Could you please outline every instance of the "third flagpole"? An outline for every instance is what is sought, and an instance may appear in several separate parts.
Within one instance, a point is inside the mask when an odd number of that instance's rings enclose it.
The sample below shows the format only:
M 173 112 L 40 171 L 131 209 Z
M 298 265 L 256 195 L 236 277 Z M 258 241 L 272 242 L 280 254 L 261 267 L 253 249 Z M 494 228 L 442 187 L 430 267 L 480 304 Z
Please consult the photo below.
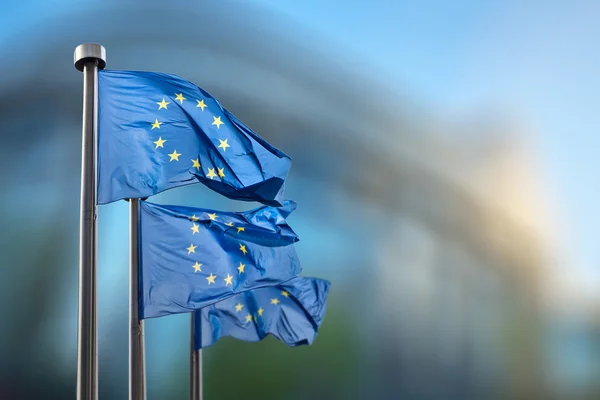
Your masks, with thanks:
M 190 400 L 202 400 L 202 349 L 195 349 L 194 341 L 195 331 L 194 315 L 193 311 L 190 315 L 190 355 Z
M 139 317 L 139 238 L 140 228 L 139 224 L 140 204 L 140 199 L 129 199 L 130 215 L 130 266 L 129 281 L 130 285 L 129 318 L 129 400 L 146 400 L 145 362 L 144 329 L 144 322 Z
M 97 126 L 98 104 L 98 69 L 103 69 L 106 65 L 106 53 L 104 47 L 98 44 L 89 43 L 79 45 L 74 51 L 74 63 L 77 70 L 83 72 L 83 106 L 80 214 L 79 251 L 78 319 L 77 344 L 77 400 L 96 400 L 98 396 L 97 375 L 97 298 L 96 289 L 97 273 L 96 269 L 97 259 L 97 206 L 96 202 L 97 198 L 96 176 L 97 172 Z

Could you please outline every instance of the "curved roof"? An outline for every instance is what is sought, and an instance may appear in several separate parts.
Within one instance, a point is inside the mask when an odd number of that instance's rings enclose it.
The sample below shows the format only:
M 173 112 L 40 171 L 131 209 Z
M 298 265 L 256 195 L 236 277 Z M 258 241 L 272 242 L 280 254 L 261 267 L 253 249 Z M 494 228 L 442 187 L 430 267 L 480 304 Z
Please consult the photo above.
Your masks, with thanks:
M 445 174 L 444 166 L 436 163 L 454 149 L 431 140 L 429 129 L 419 116 L 425 114 L 372 77 L 353 71 L 342 51 L 320 42 L 317 51 L 305 48 L 302 43 L 322 41 L 293 23 L 262 8 L 240 3 L 233 5 L 205 2 L 192 13 L 187 4 L 176 6 L 156 1 L 144 2 L 144 9 L 117 1 L 92 2 L 79 9 L 63 11 L 50 20 L 40 20 L 36 26 L 18 26 L 11 39 L 19 45 L 10 46 L 9 36 L 4 36 L 0 58 L 6 60 L 0 80 L 0 131 L 18 133 L 5 150 L 29 145 L 35 136 L 54 134 L 74 148 L 79 144 L 81 77 L 72 66 L 73 49 L 81 42 L 96 41 L 107 47 L 108 68 L 157 70 L 179 74 L 209 90 L 229 109 L 294 159 L 294 165 L 301 173 L 323 181 L 382 210 L 408 210 L 436 230 L 461 239 L 476 251 L 499 259 L 499 264 L 506 264 L 506 257 L 526 258 L 515 262 L 520 266 L 536 264 L 539 251 L 534 234 L 507 215 L 474 196 Z M 73 130 L 49 133 L 55 126 L 72 126 Z M 278 25 L 293 33 L 288 37 L 281 37 Z M 40 66 L 36 68 L 22 68 L 23 64 Z M 442 208 L 452 212 L 435 212 Z

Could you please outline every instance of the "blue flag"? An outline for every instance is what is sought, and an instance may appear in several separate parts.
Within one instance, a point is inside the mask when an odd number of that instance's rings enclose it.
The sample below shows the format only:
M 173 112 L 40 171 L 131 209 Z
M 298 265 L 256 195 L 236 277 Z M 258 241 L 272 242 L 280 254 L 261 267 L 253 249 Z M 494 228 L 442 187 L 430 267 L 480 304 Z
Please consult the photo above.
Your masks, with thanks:
M 279 284 L 291 279 L 302 271 L 294 246 L 299 239 L 284 219 L 295 209 L 295 203 L 287 200 L 281 208 L 267 206 L 241 213 L 224 212 L 179 206 L 162 206 L 142 201 L 140 205 L 140 311 L 142 319 L 197 310 L 241 292 L 260 287 Z
M 194 345 L 196 349 L 212 346 L 221 337 L 228 336 L 241 340 L 251 342 L 259 341 L 271 334 L 289 346 L 296 346 L 313 343 L 324 317 L 327 297 L 331 282 L 314 278 L 297 277 L 287 282 L 276 286 L 261 288 L 243 293 L 204 308 L 194 313 Z
M 128 71 L 99 71 L 98 187 L 98 204 L 104 204 L 126 198 L 144 198 L 174 187 L 200 182 L 215 191 L 231 199 L 262 202 L 269 205 L 280 206 L 283 201 L 284 183 L 291 164 L 289 157 L 265 141 L 225 109 L 209 94 L 195 85 L 176 76 L 161 73 Z

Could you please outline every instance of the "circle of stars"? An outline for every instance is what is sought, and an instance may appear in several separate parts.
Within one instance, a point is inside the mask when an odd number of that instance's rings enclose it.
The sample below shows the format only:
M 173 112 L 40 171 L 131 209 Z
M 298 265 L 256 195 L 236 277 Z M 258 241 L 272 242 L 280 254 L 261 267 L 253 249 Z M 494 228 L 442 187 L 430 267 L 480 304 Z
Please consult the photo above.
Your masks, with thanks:
M 174 93 L 175 98 L 168 98 L 172 101 L 168 101 L 164 97 L 159 101 L 154 101 L 158 106 L 158 111 L 163 110 L 168 110 L 173 101 L 180 104 L 180 107 L 187 99 L 182 91 L 181 93 Z M 226 177 L 225 168 L 208 168 L 205 176 L 210 179 L 220 178 L 222 180 Z M 158 139 L 153 141 L 155 145 L 155 150 L 161 149 L 165 149 L 165 144 L 168 140 L 159 135 Z M 178 153 L 174 148 L 172 153 L 168 153 L 169 159 L 169 163 L 174 162 L 179 162 L 182 153 Z M 227 149 L 232 146 L 228 143 L 228 138 L 223 139 L 219 139 L 219 144 L 217 147 L 225 153 Z M 196 170 L 196 172 L 201 172 L 202 166 L 198 156 L 196 159 L 189 159 L 192 163 L 191 168 Z M 222 121 L 221 116 L 212 116 L 213 120 L 212 125 L 219 129 L 225 122 Z M 196 99 L 196 108 L 200 108 L 203 113 L 208 106 L 203 98 L 200 100 Z M 156 118 L 154 122 L 151 125 L 151 130 L 160 129 L 165 122 Z

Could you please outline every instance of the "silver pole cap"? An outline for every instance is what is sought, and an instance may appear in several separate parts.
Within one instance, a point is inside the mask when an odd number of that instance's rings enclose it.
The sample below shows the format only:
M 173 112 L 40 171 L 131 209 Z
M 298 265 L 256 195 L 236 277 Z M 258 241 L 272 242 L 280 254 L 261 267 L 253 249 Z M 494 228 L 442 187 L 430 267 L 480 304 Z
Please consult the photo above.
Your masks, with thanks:
M 106 66 L 106 51 L 104 47 L 99 44 L 92 43 L 80 44 L 75 50 L 74 55 L 74 63 L 76 70 L 83 71 L 85 63 L 93 59 L 97 60 L 99 69 L 104 69 Z

